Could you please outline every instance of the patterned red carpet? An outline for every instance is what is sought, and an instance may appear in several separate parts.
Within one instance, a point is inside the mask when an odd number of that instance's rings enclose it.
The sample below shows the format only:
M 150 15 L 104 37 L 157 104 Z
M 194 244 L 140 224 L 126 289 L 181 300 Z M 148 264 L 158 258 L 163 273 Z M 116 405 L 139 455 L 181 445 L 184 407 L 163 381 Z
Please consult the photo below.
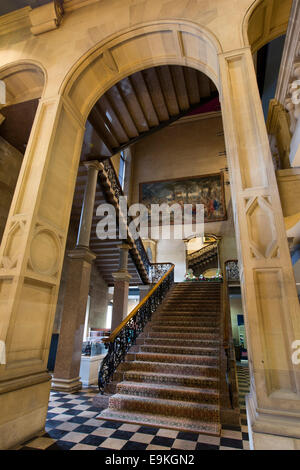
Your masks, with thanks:
M 113 379 L 118 382 L 115 394 L 109 399 L 109 407 L 99 415 L 99 419 L 118 421 L 135 424 L 156 426 L 183 431 L 192 431 L 216 436 L 220 435 L 219 376 L 220 344 L 220 282 L 185 282 L 175 284 L 165 300 L 153 316 L 145 331 L 138 339 L 138 345 L 131 349 L 125 362 L 120 365 Z

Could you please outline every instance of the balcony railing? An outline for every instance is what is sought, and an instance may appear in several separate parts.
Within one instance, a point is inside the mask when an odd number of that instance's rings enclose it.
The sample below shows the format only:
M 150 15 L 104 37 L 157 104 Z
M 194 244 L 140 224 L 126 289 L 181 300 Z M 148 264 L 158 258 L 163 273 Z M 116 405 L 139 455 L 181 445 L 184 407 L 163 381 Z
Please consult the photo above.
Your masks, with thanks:
M 240 281 L 239 268 L 238 264 L 238 260 L 229 260 L 225 262 L 225 266 L 226 276 L 227 282 L 238 282 Z

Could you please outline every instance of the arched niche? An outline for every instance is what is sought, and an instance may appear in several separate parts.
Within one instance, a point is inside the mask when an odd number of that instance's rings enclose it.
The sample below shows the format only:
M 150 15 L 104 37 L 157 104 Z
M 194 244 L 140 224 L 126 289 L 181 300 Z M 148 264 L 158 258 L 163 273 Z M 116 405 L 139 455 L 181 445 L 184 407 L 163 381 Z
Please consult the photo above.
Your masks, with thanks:
M 251 46 L 252 53 L 256 52 L 266 44 L 278 37 L 286 33 L 287 28 L 292 4 L 292 0 L 256 0 L 248 10 L 243 22 L 243 35 L 244 43 Z
M 0 80 L 4 81 L 6 89 L 6 101 L 5 106 L 9 106 L 13 105 L 34 99 L 40 98 L 42 96 L 46 81 L 46 73 L 40 64 L 22 61 L 10 64 L 0 69 Z
M 169 21 L 159 23 L 147 24 L 127 31 L 105 43 L 97 46 L 78 62 L 67 76 L 61 88 L 61 92 L 81 114 L 85 120 L 96 101 L 112 86 L 124 78 L 138 71 L 154 66 L 172 64 L 192 67 L 206 74 L 215 84 L 220 89 L 219 66 L 218 53 L 222 52 L 220 44 L 214 36 L 205 29 L 188 22 L 173 23 Z

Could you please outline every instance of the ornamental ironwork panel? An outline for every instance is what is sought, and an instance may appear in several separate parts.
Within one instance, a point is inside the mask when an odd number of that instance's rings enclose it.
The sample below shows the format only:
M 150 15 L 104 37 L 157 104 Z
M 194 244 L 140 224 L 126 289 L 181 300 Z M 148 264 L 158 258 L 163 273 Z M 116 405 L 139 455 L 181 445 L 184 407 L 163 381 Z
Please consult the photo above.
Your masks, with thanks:
M 124 195 L 123 194 L 120 184 L 114 169 L 110 160 L 111 159 L 107 159 L 103 161 L 104 169 L 106 172 L 114 193 L 116 197 L 119 201 L 120 196 Z
M 230 260 L 225 263 L 226 273 L 226 277 L 228 282 L 233 281 L 240 281 L 239 271 L 238 262 L 237 260 Z
M 152 263 L 150 267 L 150 282 L 154 284 L 158 282 L 168 271 L 171 268 L 172 264 L 173 263 Z

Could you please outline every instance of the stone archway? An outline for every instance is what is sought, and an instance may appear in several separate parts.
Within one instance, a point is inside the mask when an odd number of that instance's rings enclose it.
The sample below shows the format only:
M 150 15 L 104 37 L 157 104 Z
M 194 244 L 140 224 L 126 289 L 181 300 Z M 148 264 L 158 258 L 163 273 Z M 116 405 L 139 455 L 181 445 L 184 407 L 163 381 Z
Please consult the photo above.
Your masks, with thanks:
M 242 29 L 243 38 L 245 45 L 250 44 L 253 53 L 274 39 L 286 33 L 290 12 L 292 4 L 292 0 L 288 0 L 284 1 L 280 0 L 256 0 L 248 10 L 245 16 Z
M 95 102 L 112 86 L 124 78 L 138 71 L 154 66 L 171 64 L 188 66 L 197 69 L 207 75 L 215 84 L 219 90 L 220 84 L 218 54 L 222 52 L 220 44 L 213 34 L 193 23 L 184 21 L 177 23 L 165 21 L 161 23 L 146 24 L 138 28 L 134 28 L 96 48 L 81 59 L 80 63 L 75 65 L 66 78 L 61 88 L 61 93 L 72 103 L 85 119 Z
M 5 98 L 5 103 L 0 104 L 0 125 L 4 125 L 7 130 L 7 113 L 9 116 L 9 126 L 16 125 L 14 118 L 9 110 L 15 109 L 30 101 L 35 103 L 32 113 L 26 116 L 28 127 L 25 132 L 29 132 L 32 121 L 37 100 L 42 96 L 46 83 L 46 72 L 38 63 L 23 61 L 18 61 L 7 66 L 0 68 L 0 80 L 4 82 Z M 0 243 L 1 245 L 2 236 L 16 184 L 19 174 L 23 158 L 22 152 L 15 148 L 13 143 L 1 138 L 0 178 Z M 8 136 L 10 134 L 8 129 Z
M 47 409 L 51 378 L 46 369 L 52 327 L 55 311 L 70 213 L 86 118 L 92 106 L 108 88 L 125 76 L 147 67 L 165 64 L 185 65 L 196 68 L 209 76 L 220 90 L 226 144 L 232 189 L 244 306 L 246 314 L 247 334 L 252 364 L 252 400 L 248 407 L 252 412 L 250 423 L 264 433 L 283 434 L 281 422 L 288 408 L 288 416 L 295 418 L 290 434 L 300 437 L 297 417 L 299 413 L 300 369 L 291 362 L 290 350 L 292 342 L 300 336 L 299 305 L 293 277 L 281 208 L 257 86 L 250 46 L 223 52 L 212 32 L 187 21 L 163 21 L 132 28 L 99 45 L 73 66 L 62 85 L 59 95 L 43 98 L 40 102 L 7 223 L 0 252 L 0 339 L 6 344 L 7 356 L 6 364 L 0 365 L 0 407 L 3 411 L 0 424 L 0 447 L 6 449 L 43 430 Z M 272 424 L 268 420 L 267 410 L 272 410 Z M 37 399 L 32 403 L 33 394 Z

